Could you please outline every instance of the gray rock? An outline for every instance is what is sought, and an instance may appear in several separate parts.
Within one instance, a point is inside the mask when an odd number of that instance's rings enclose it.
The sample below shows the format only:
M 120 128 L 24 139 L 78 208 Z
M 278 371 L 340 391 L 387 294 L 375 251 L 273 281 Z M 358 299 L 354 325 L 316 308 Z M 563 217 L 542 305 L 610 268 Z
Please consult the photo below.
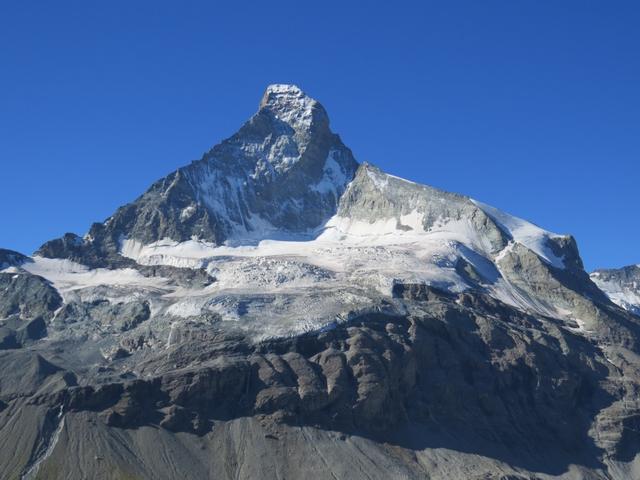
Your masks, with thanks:
M 110 329 L 115 332 L 124 332 L 133 329 L 150 318 L 150 309 L 148 301 L 143 300 L 124 303 L 112 303 L 107 300 L 97 300 L 90 303 L 68 303 L 62 308 L 56 317 L 55 322 L 58 325 L 64 325 L 73 324 L 79 322 L 86 322 L 99 323 L 104 328 Z
M 8 273 L 0 272 L 0 306 L 0 319 L 15 315 L 25 320 L 40 317 L 47 319 L 51 318 L 55 310 L 62 305 L 62 299 L 56 290 L 52 287 L 48 281 L 41 277 L 24 272 L 16 273 Z

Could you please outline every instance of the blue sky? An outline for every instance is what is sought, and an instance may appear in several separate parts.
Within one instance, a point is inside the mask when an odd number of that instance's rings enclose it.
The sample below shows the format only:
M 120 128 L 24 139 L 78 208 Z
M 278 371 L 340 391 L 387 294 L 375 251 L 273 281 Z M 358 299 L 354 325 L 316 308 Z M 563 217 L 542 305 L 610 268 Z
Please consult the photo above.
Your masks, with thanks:
M 640 199 L 640 1 L 574 1 L 304 2 L 114 1 L 106 2 L 0 2 L 0 246 L 30 253 L 45 241 L 69 231 L 84 233 L 92 222 L 106 219 L 118 206 L 134 199 L 156 179 L 197 158 L 215 143 L 231 134 L 255 111 L 264 88 L 271 83 L 296 83 L 325 105 L 333 126 L 360 161 L 368 161 L 391 173 L 473 197 L 527 219 L 555 232 L 575 234 L 587 268 L 640 263 Z

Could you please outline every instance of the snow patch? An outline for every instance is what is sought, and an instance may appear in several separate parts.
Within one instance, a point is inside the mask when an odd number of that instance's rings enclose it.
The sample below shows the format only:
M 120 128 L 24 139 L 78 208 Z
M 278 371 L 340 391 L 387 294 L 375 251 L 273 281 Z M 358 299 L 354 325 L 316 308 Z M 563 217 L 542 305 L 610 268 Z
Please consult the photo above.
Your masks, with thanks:
M 196 206 L 194 205 L 189 205 L 182 210 L 180 214 L 180 220 L 184 222 L 185 221 L 192 217 L 196 210 Z
M 472 202 L 487 214 L 507 232 L 511 236 L 514 241 L 523 245 L 535 253 L 547 263 L 557 268 L 565 269 L 564 259 L 555 255 L 549 245 L 549 240 L 560 236 L 545 230 L 531 223 L 519 218 L 510 215 L 495 208 L 473 199 Z
M 312 189 L 320 193 L 327 193 L 332 192 L 337 199 L 348 182 L 348 179 L 344 171 L 335 158 L 336 152 L 332 150 L 329 153 L 323 169 L 323 175 L 320 181 L 316 184 L 311 186 Z
M 94 269 L 66 259 L 53 259 L 37 256 L 32 257 L 33 262 L 28 262 L 23 265 L 22 269 L 32 274 L 41 276 L 50 281 L 63 297 L 67 294 L 75 290 L 105 285 L 114 286 L 125 286 L 129 288 L 133 286 L 160 288 L 166 285 L 167 279 L 142 276 L 137 270 L 131 268 L 110 270 L 102 268 Z
M 590 276 L 592 280 L 609 298 L 615 304 L 628 311 L 640 316 L 640 286 L 635 282 L 628 284 L 613 280 L 603 280 L 598 272 L 594 272 Z
M 373 221 L 354 219 L 348 217 L 334 216 L 326 223 L 323 231 L 318 240 L 357 242 L 363 240 L 371 244 L 388 243 L 400 243 L 413 242 L 424 236 L 424 213 L 414 210 L 407 214 Z

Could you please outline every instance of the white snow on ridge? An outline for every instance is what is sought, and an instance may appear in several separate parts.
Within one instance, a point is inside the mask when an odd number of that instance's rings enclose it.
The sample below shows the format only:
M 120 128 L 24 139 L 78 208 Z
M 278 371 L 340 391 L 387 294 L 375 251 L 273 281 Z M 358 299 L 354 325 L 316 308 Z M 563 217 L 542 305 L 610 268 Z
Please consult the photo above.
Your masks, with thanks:
M 145 265 L 168 265 L 183 268 L 202 268 L 206 263 L 204 260 L 211 256 L 211 252 L 215 245 L 197 240 L 191 240 L 183 242 L 177 242 L 167 238 L 156 242 L 146 245 L 134 240 L 126 239 L 122 239 L 120 253 L 124 256 L 136 260 L 136 262 Z
M 202 292 L 177 292 L 169 295 L 178 301 L 169 311 L 180 316 L 192 316 L 203 310 L 211 299 L 223 295 L 296 294 L 306 296 L 316 288 L 329 289 L 332 295 L 355 288 L 390 297 L 394 283 L 422 283 L 456 294 L 472 287 L 456 268 L 460 258 L 471 264 L 481 277 L 480 281 L 491 295 L 518 308 L 547 315 L 558 315 L 556 311 L 530 297 L 504 279 L 490 258 L 490 245 L 463 221 L 443 223 L 428 232 L 422 228 L 422 217 L 417 211 L 400 217 L 371 223 L 336 217 L 332 218 L 315 239 L 303 241 L 281 240 L 263 240 L 256 244 L 236 246 L 228 245 L 216 246 L 195 240 L 180 243 L 167 240 L 144 246 L 132 241 L 124 241 L 122 253 L 142 264 L 164 264 L 179 267 L 204 268 L 218 280 Z M 229 316 L 227 310 L 219 310 Z
M 415 210 L 408 214 L 390 218 L 377 220 L 373 222 L 352 219 L 347 217 L 334 216 L 326 223 L 318 240 L 356 243 L 364 241 L 370 244 L 379 244 L 384 243 L 388 244 L 414 242 L 420 239 L 425 233 L 423 226 L 423 214 Z
M 196 210 L 196 206 L 194 205 L 189 205 L 181 211 L 180 218 L 181 222 L 182 221 L 188 220 L 191 216 L 192 217 Z
M 340 192 L 348 182 L 346 175 L 339 164 L 335 159 L 335 151 L 331 150 L 329 153 L 323 169 L 323 176 L 319 182 L 311 187 L 314 190 L 321 193 L 333 192 L 337 199 Z
M 478 201 L 472 200 L 473 203 L 481 209 L 488 215 L 506 231 L 510 234 L 514 241 L 523 245 L 532 251 L 549 264 L 557 268 L 565 268 L 564 259 L 555 255 L 548 245 L 548 239 L 561 236 L 545 230 L 529 222 L 501 211 L 493 207 Z
M 177 242 L 167 239 L 147 245 L 131 240 L 122 240 L 121 253 L 143 265 L 167 265 L 190 268 L 204 268 L 219 280 L 214 289 L 230 289 L 258 292 L 304 288 L 316 283 L 352 285 L 366 283 L 389 296 L 394 281 L 425 283 L 458 292 L 470 287 L 455 271 L 456 259 L 461 256 L 460 247 L 467 240 L 458 225 L 448 233 L 445 228 L 431 233 L 424 231 L 422 214 L 414 211 L 406 215 L 370 223 L 335 216 L 310 239 L 300 241 L 268 239 L 248 245 L 230 245 L 216 246 L 197 240 Z
M 471 226 L 462 221 L 443 223 L 428 233 L 423 229 L 423 215 L 416 211 L 396 218 L 382 219 L 375 222 L 357 221 L 336 216 L 330 220 L 314 239 L 302 241 L 266 239 L 251 245 L 230 245 L 216 246 L 196 240 L 178 243 L 167 239 L 144 246 L 133 240 L 123 240 L 121 253 L 141 264 L 196 268 L 204 268 L 219 280 L 211 290 L 234 290 L 248 292 L 270 292 L 306 288 L 314 284 L 332 285 L 337 288 L 357 285 L 373 288 L 385 295 L 390 295 L 394 282 L 423 283 L 453 292 L 462 292 L 471 286 L 456 271 L 457 260 L 464 257 L 486 280 L 487 284 L 497 281 L 495 289 L 508 288 L 497 279 L 499 275 L 486 253 L 490 247 L 485 239 L 479 238 Z M 501 294 L 506 299 L 513 298 L 507 294 Z
M 33 274 L 43 277 L 50 281 L 63 297 L 67 294 L 75 290 L 104 285 L 113 286 L 142 287 L 161 288 L 167 283 L 166 279 L 145 277 L 136 270 L 132 268 L 111 270 L 107 269 L 91 269 L 85 266 L 69 260 L 44 258 L 35 255 L 32 262 L 27 262 L 21 265 L 21 269 Z
M 267 239 L 248 244 L 232 244 L 216 246 L 196 239 L 180 243 L 167 239 L 147 245 L 130 240 L 123 240 L 121 253 L 143 265 L 167 265 L 186 268 L 205 268 L 219 280 L 211 289 L 251 292 L 289 291 L 307 288 L 314 284 L 332 285 L 336 287 L 358 285 L 375 289 L 384 295 L 390 295 L 394 282 L 422 283 L 453 292 L 461 292 L 471 287 L 456 269 L 457 261 L 463 257 L 482 277 L 487 289 L 497 298 L 517 307 L 545 314 L 557 313 L 525 295 L 503 278 L 491 259 L 491 244 L 467 220 L 441 221 L 425 232 L 423 213 L 416 210 L 397 217 L 382 218 L 372 222 L 337 216 L 332 217 L 322 228 L 301 239 Z M 503 227 L 516 241 L 535 252 L 545 261 L 559 268 L 565 267 L 562 259 L 555 256 L 545 242 L 556 235 L 479 202 L 473 202 Z
M 594 272 L 590 276 L 593 282 L 608 296 L 611 301 L 624 309 L 636 314 L 640 314 L 640 284 L 634 283 L 631 285 L 624 285 L 620 282 L 603 280 L 598 272 Z

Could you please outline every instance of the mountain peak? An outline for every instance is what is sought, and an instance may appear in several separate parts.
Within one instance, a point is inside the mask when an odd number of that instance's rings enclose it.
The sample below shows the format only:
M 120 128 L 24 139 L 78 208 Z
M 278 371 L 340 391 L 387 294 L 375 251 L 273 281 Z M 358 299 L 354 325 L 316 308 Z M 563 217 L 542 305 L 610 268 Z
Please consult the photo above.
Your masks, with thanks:
M 269 111 L 278 119 L 288 124 L 296 130 L 301 129 L 307 129 L 314 125 L 321 125 L 328 126 L 328 116 L 324 108 L 318 101 L 310 97 L 297 86 L 290 84 L 273 84 L 268 86 L 264 94 L 260 103 L 260 111 Z
M 260 108 L 270 108 L 276 106 L 285 106 L 286 103 L 290 107 L 302 106 L 304 103 L 317 102 L 314 100 L 307 96 L 298 86 L 291 84 L 272 84 L 267 86 L 260 103 Z
M 320 103 L 308 96 L 298 86 L 277 84 L 266 88 L 258 111 L 234 135 L 214 146 L 199 160 L 177 170 L 156 182 L 135 201 L 118 209 L 106 222 L 93 225 L 85 242 L 74 235 L 52 240 L 41 247 L 38 253 L 45 257 L 74 259 L 89 265 L 111 265 L 120 262 L 119 252 L 124 238 L 144 245 L 168 239 L 180 242 L 195 238 L 218 245 L 225 243 L 242 244 L 273 237 L 305 235 L 321 226 L 337 211 L 338 201 L 355 174 L 358 165 L 352 153 L 330 129 L 327 115 Z
M 292 84 L 271 84 L 267 86 L 265 93 L 265 97 L 268 94 L 290 94 L 298 96 L 305 95 L 301 88 L 296 85 Z

